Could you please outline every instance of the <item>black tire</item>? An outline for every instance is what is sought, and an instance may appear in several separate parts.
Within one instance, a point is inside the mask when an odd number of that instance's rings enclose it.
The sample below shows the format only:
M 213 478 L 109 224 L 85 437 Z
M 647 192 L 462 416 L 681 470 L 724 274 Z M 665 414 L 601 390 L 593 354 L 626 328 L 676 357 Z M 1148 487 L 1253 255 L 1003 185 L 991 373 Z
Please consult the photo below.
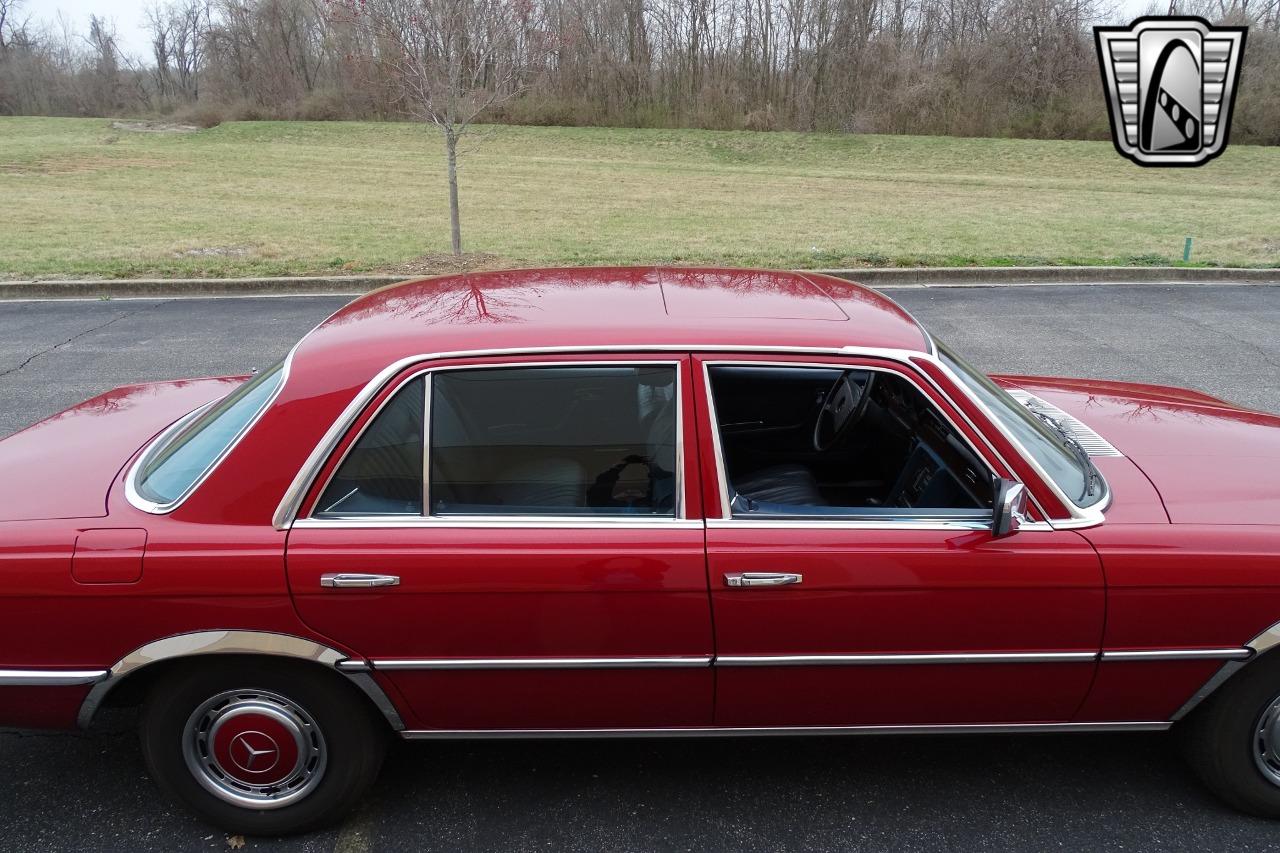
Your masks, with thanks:
M 1272 780 L 1263 770 L 1256 755 L 1258 748 L 1258 725 L 1269 708 L 1280 700 L 1280 657 L 1270 655 L 1252 663 L 1228 681 L 1178 726 L 1176 732 L 1187 760 L 1205 783 L 1219 798 L 1238 809 L 1261 817 L 1280 818 L 1280 779 Z M 1272 761 L 1280 761 L 1280 756 L 1274 756 Z
M 152 776 L 160 787 L 207 822 L 228 833 L 273 836 L 309 831 L 335 821 L 358 802 L 379 773 L 389 729 L 364 697 L 339 674 L 322 671 L 314 665 L 279 659 L 231 656 L 199 661 L 154 685 L 143 706 L 140 721 L 142 752 Z M 200 756 L 215 753 L 238 763 L 235 772 L 250 775 L 238 757 L 254 750 L 246 735 L 257 735 L 271 719 L 253 716 L 257 707 L 303 722 L 295 727 L 302 735 L 287 728 L 270 730 L 281 741 L 280 731 L 296 738 L 281 749 L 269 735 L 262 754 L 300 769 L 293 776 L 292 800 L 281 806 L 269 798 L 286 796 L 245 787 L 246 796 L 261 796 L 253 808 L 233 801 L 239 781 L 228 773 L 221 788 L 216 781 L 221 768 L 216 759 L 202 761 Z M 222 713 L 223 750 L 214 748 L 218 728 L 198 724 Z M 233 736 L 234 726 L 228 708 L 241 714 L 239 721 L 245 731 Z M 221 710 L 205 711 L 211 702 Z M 287 771 L 266 769 L 276 775 Z

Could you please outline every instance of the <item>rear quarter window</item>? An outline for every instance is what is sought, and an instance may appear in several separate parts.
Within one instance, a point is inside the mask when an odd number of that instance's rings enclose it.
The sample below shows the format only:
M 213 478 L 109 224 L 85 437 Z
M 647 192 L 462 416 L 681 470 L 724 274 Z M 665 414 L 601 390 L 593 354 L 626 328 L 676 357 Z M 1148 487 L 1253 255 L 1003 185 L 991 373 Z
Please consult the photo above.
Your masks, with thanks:
M 267 406 L 283 379 L 283 366 L 283 362 L 251 378 L 170 438 L 147 458 L 135 481 L 135 491 L 143 499 L 162 506 L 175 503 L 191 491 L 200 480 L 222 457 Z

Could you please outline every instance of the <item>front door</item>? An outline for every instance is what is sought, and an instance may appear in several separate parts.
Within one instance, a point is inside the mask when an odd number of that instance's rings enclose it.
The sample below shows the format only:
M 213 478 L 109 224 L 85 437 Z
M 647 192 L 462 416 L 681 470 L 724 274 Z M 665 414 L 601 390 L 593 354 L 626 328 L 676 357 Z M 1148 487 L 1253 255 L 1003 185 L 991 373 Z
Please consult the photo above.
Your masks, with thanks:
M 972 428 L 908 366 L 889 361 L 710 356 L 697 362 L 704 446 L 715 457 L 704 463 L 708 511 L 706 538 L 717 647 L 717 725 L 739 727 L 952 725 L 1069 721 L 1087 694 L 1096 664 L 1105 614 L 1100 560 L 1080 535 L 1033 523 L 1012 536 L 996 539 L 990 533 L 993 474 L 1009 475 L 976 449 Z
M 695 441 L 687 359 L 610 359 L 440 362 L 408 371 L 390 385 L 339 448 L 289 535 L 287 560 L 290 583 L 301 616 L 313 629 L 358 651 L 407 702 L 410 728 L 446 730 L 709 726 L 713 716 L 712 637 L 696 476 L 685 470 L 685 448 Z

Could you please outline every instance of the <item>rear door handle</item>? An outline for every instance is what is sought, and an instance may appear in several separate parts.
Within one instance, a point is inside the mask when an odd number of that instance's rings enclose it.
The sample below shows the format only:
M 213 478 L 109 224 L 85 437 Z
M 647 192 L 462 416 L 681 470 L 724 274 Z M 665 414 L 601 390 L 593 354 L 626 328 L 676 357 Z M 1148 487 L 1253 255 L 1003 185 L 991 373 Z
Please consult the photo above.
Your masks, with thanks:
M 803 575 L 796 573 L 748 572 L 741 573 L 726 573 L 724 577 L 726 584 L 731 587 L 750 587 L 779 586 L 797 584 L 802 583 Z
M 364 588 L 396 586 L 400 584 L 400 577 L 391 575 L 352 573 L 330 573 L 320 576 L 320 586 L 328 588 Z

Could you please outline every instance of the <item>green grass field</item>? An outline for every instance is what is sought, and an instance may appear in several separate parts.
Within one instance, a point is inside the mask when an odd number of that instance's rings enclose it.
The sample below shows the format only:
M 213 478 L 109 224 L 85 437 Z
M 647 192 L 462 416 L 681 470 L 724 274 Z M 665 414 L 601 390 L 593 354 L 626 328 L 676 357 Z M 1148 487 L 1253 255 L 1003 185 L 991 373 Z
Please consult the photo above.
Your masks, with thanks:
M 1181 262 L 1184 237 L 1195 237 L 1193 264 L 1280 266 L 1280 148 L 1232 147 L 1219 160 L 1199 169 L 1142 169 L 1120 158 L 1108 143 L 815 134 L 505 127 L 482 127 L 462 142 L 461 185 L 465 249 L 487 266 L 666 262 L 799 267 L 1002 264 L 1154 264 Z M 114 129 L 107 119 L 0 118 L 0 278 L 262 275 L 352 271 L 432 271 L 449 247 L 442 144 L 429 127 L 406 124 L 344 123 L 235 123 L 193 133 L 153 133 Z

